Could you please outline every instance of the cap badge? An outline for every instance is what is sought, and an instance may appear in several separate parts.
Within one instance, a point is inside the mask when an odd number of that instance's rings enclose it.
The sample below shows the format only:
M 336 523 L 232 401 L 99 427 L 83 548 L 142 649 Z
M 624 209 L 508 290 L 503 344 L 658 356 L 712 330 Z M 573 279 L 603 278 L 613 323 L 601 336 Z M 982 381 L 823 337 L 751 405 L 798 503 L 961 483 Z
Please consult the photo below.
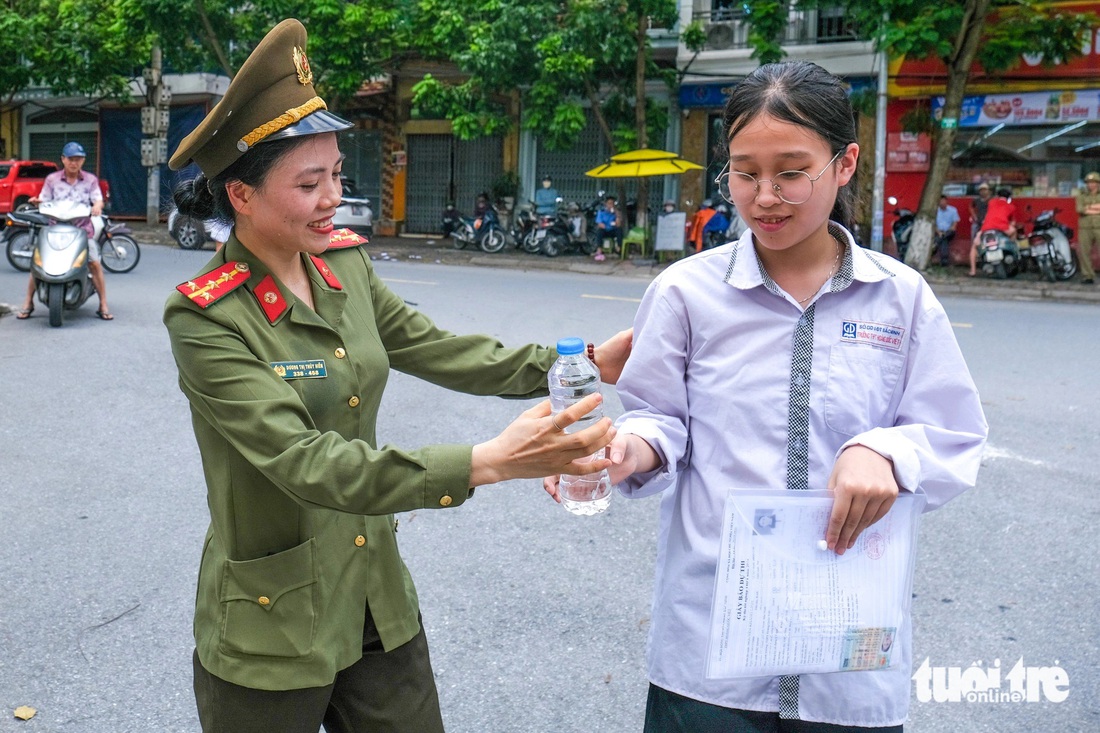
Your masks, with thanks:
M 313 76 L 306 53 L 303 49 L 296 46 L 293 49 L 292 55 L 299 82 L 304 85 L 311 84 L 313 80 Z

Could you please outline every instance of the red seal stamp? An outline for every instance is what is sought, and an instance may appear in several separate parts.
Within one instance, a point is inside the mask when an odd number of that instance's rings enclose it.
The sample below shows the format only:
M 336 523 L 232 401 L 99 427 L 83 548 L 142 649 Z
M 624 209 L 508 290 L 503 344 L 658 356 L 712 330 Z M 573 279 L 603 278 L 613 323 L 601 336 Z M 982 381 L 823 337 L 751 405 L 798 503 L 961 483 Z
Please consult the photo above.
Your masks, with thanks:
M 882 535 L 877 532 L 873 532 L 865 536 L 865 553 L 868 558 L 872 560 L 880 559 L 884 553 L 885 549 L 885 541 Z

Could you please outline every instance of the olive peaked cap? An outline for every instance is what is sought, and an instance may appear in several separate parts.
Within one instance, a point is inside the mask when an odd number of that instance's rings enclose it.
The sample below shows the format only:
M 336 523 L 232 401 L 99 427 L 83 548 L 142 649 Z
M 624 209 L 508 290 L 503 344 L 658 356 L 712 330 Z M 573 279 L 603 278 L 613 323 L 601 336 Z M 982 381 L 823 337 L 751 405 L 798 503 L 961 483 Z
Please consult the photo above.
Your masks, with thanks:
M 232 80 L 225 95 L 200 124 L 182 141 L 169 162 L 170 169 L 178 170 L 193 160 L 209 180 L 222 172 L 256 144 L 286 137 L 334 132 L 352 127 L 350 123 L 328 112 L 324 101 L 317 95 L 313 85 L 313 74 L 306 55 L 307 35 L 305 27 L 297 19 L 287 19 L 275 26 L 255 48 Z

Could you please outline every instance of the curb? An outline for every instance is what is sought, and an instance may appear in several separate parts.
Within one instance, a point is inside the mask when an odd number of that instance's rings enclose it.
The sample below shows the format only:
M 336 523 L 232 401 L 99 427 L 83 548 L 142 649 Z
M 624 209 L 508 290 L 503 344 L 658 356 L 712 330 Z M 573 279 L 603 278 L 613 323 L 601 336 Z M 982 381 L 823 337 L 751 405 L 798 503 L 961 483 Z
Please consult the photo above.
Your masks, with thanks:
M 368 245 L 371 260 L 421 262 L 449 265 L 464 265 L 522 270 L 554 270 L 586 275 L 652 279 L 669 264 L 643 258 L 616 259 L 609 257 L 604 263 L 596 263 L 585 255 L 565 254 L 554 257 L 524 253 L 508 246 L 501 253 L 487 254 L 476 248 L 456 249 L 446 240 L 422 237 L 391 237 L 375 236 Z M 960 266 L 960 277 L 941 272 L 925 273 L 925 278 L 936 295 L 990 299 L 1088 304 L 1100 304 L 1100 287 L 1070 282 L 1049 283 L 1017 278 L 999 281 L 981 277 L 968 279 Z M 142 222 L 128 222 L 135 236 L 142 245 L 177 246 L 164 225 L 152 226 Z M 213 244 L 207 243 L 205 250 L 213 254 Z

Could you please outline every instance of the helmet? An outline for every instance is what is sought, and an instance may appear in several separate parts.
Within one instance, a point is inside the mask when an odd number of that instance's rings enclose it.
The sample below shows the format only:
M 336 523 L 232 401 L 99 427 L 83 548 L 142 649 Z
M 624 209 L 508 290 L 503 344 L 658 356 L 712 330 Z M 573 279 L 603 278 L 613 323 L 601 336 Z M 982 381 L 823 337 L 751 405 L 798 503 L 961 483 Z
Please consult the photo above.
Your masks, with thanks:
M 79 142 L 72 141 L 65 144 L 61 153 L 63 157 L 86 157 L 86 153 L 84 148 Z
M 984 190 L 990 190 L 990 186 L 987 183 L 984 182 L 980 183 L 977 190 L 979 191 Z
M 712 199 L 704 199 L 701 205 L 702 208 L 713 208 L 714 205 Z
M 729 213 L 729 208 L 724 204 L 718 204 L 715 211 L 728 215 Z
M 1087 182 L 1100 182 L 1100 173 L 1096 172 L 1091 172 L 1086 175 L 1084 180 Z

